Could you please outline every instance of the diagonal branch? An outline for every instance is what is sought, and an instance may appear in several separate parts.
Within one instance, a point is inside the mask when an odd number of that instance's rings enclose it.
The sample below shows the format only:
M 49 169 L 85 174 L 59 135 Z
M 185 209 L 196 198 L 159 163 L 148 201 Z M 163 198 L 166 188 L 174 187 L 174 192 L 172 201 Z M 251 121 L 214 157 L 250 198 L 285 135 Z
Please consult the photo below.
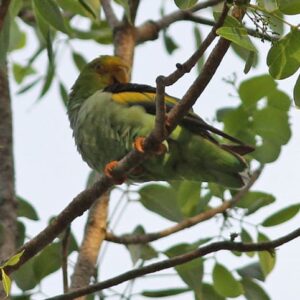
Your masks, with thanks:
M 142 244 L 151 242 L 168 236 L 175 233 L 191 227 L 212 218 L 216 215 L 220 213 L 224 213 L 228 209 L 234 207 L 240 200 L 249 190 L 253 185 L 259 177 L 261 173 L 263 168 L 262 167 L 254 171 L 249 181 L 246 186 L 237 193 L 235 195 L 231 200 L 225 201 L 219 206 L 200 213 L 199 214 L 184 220 L 181 222 L 175 225 L 160 231 L 151 233 L 136 235 L 127 235 L 117 236 L 111 233 L 107 233 L 106 240 L 117 243 L 124 244 Z
M 76 218 L 85 212 L 93 203 L 97 199 L 113 185 L 112 179 L 102 176 L 102 178 L 90 188 L 82 192 L 77 196 L 73 200 L 56 218 L 52 223 L 43 230 L 35 237 L 20 248 L 18 252 L 25 250 L 20 260 L 16 265 L 6 267 L 4 272 L 9 273 L 15 270 L 40 251 L 47 245 L 52 242 L 55 237 L 59 234 Z M 183 101 L 173 108 L 170 114 L 171 118 L 170 124 L 170 128 L 175 128 L 175 127 L 187 111 L 193 104 L 200 95 L 211 79 L 215 71 L 219 65 L 229 46 L 230 42 L 221 39 L 210 56 L 207 62 L 203 67 L 203 71 L 195 81 L 193 85 L 193 90 L 189 89 L 185 95 Z M 119 162 L 118 166 L 114 168 L 114 173 L 123 176 L 134 169 L 136 167 L 150 155 L 146 152 L 142 154 L 134 149 L 130 152 L 122 159 Z M 153 143 L 153 150 L 164 140 L 156 140 L 148 137 L 145 141 L 145 145 Z M 197 83 L 202 88 L 197 92 L 198 87 L 194 84 Z M 204 82 L 199 81 L 199 77 L 203 78 Z M 207 71 L 207 75 L 202 73 Z M 180 105 L 179 109 L 175 108 Z M 211 67 L 213 71 L 209 70 Z
M 73 292 L 49 298 L 46 300 L 61 300 L 72 299 L 79 296 L 89 294 L 114 286 L 132 279 L 173 267 L 180 265 L 206 255 L 220 251 L 225 250 L 242 252 L 263 251 L 272 251 L 276 248 L 289 242 L 299 237 L 300 237 L 300 227 L 294 231 L 277 239 L 270 241 L 258 243 L 245 243 L 228 241 L 224 241 L 212 243 L 181 255 L 177 256 L 143 267 L 126 272 L 120 275 L 98 283 L 89 286 Z
M 120 23 L 115 14 L 111 6 L 111 0 L 101 0 L 101 5 L 103 9 L 108 23 L 112 30 L 114 30 Z

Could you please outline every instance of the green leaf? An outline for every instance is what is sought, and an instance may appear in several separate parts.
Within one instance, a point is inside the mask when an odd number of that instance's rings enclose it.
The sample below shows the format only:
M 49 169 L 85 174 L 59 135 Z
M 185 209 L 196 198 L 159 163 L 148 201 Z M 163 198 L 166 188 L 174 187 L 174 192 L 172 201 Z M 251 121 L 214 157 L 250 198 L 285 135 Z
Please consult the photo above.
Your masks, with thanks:
M 142 296 L 150 298 L 157 298 L 173 296 L 188 292 L 192 291 L 191 290 L 190 288 L 170 288 L 170 289 L 152 290 L 146 290 L 141 293 Z
M 259 6 L 263 8 L 269 12 L 272 12 L 278 9 L 278 7 L 276 1 L 278 0 L 257 0 L 257 2 L 259 5 Z
M 30 75 L 35 74 L 36 72 L 30 65 L 28 66 L 23 66 L 19 64 L 15 63 L 13 65 L 13 73 L 15 80 L 18 84 L 22 83 L 25 78 L 26 77 Z
M 273 92 L 276 88 L 277 85 L 273 78 L 269 75 L 260 75 L 244 81 L 240 84 L 239 89 L 239 94 L 241 99 L 243 103 L 247 108 L 252 106 L 256 106 L 256 104 L 259 100 Z
M 291 100 L 289 96 L 285 93 L 283 91 L 277 90 L 275 90 L 269 94 L 267 98 L 267 102 L 268 106 L 275 108 L 276 108 L 283 111 L 288 112 L 289 109 L 291 104 Z
M 193 28 L 193 32 L 195 40 L 195 45 L 197 50 L 199 48 L 202 42 L 202 39 L 201 32 L 198 26 L 194 26 Z M 204 63 L 204 52 L 202 56 L 199 60 L 198 59 L 197 66 L 198 73 L 200 73 L 201 70 Z
M 140 259 L 144 261 L 152 259 L 157 257 L 158 256 L 156 251 L 153 247 L 148 244 L 128 244 L 127 247 L 129 251 L 133 264 L 135 265 L 138 260 Z M 133 234 L 137 235 L 141 234 L 145 234 L 145 229 L 141 226 L 137 226 L 133 232 Z
M 241 281 L 241 283 L 245 292 L 245 294 L 244 295 L 247 300 L 270 300 L 270 298 L 267 294 L 262 287 L 252 280 L 248 278 L 243 278 Z
M 221 296 L 234 298 L 240 296 L 244 292 L 241 284 L 233 277 L 232 272 L 231 272 L 221 264 L 215 264 L 213 271 L 213 278 L 214 288 Z
M 72 54 L 73 60 L 76 66 L 79 71 L 80 73 L 82 69 L 87 63 L 87 62 L 84 57 L 80 54 L 76 52 L 72 52 Z
M 9 295 L 11 288 L 11 280 L 7 274 L 5 272 L 3 268 L 1 268 L 2 282 L 4 291 L 5 291 L 6 296 L 10 296 Z
M 278 4 L 279 8 L 284 14 L 291 15 L 295 15 L 300 13 L 300 2 L 297 0 L 278 0 Z
M 196 214 L 197 212 L 197 207 L 201 200 L 200 197 L 200 183 L 198 182 L 186 181 L 181 181 L 176 193 L 177 202 L 181 210 L 182 214 L 186 217 L 190 217 Z
M 23 198 L 19 196 L 17 196 L 18 204 L 18 216 L 21 217 L 25 217 L 31 220 L 37 221 L 39 218 L 37 213 L 33 206 L 27 201 Z
M 245 228 L 243 228 L 240 235 L 241 237 L 242 242 L 245 243 L 252 243 L 253 241 L 253 240 L 251 236 Z M 251 251 L 253 252 L 246 252 L 246 255 L 250 257 L 253 257 L 255 254 L 255 252 Z
M 255 57 L 257 56 L 255 52 L 251 51 L 250 52 L 249 50 L 248 55 L 244 69 L 244 73 L 247 74 L 250 70 L 253 65 L 254 65 Z
M 16 243 L 17 247 L 21 247 L 24 243 L 26 231 L 25 225 L 22 222 L 18 221 L 17 222 L 17 239 Z
M 261 208 L 265 206 L 269 205 L 275 202 L 275 197 L 272 195 L 267 193 L 256 191 L 251 191 L 247 193 L 247 194 L 243 196 L 237 204 L 237 206 L 243 208 L 247 209 L 247 211 L 246 215 L 249 215 L 255 212 Z
M 79 2 L 86 12 L 91 15 L 94 19 L 99 19 L 100 15 L 100 1 L 94 0 L 79 0 Z
M 175 269 L 181 278 L 195 293 L 198 298 L 201 299 L 201 285 L 203 274 L 203 260 L 199 258 L 194 260 L 175 267 Z M 186 253 L 195 249 L 199 246 L 199 245 L 205 241 L 202 239 L 196 243 L 190 244 L 182 244 L 176 245 L 168 249 L 164 252 L 169 258 Z
M 22 94 L 26 92 L 32 88 L 38 83 L 40 82 L 42 78 L 40 77 L 39 77 L 28 84 L 19 89 L 16 93 L 18 95 Z
M 296 107 L 300 108 L 300 73 L 295 84 L 293 91 L 293 96 L 294 102 L 296 106 Z
M 2 267 L 8 266 L 12 266 L 16 265 L 19 261 L 25 250 L 22 250 L 22 251 L 13 256 L 8 259 Z
M 180 208 L 177 203 L 176 198 L 177 197 L 175 191 L 171 188 L 163 185 L 157 184 L 151 184 L 143 187 L 139 190 L 140 199 L 139 200 L 143 205 L 145 207 L 149 210 L 154 212 L 172 221 L 177 222 L 183 220 L 183 216 L 181 212 Z
M 263 221 L 261 225 L 265 227 L 269 227 L 281 224 L 293 218 L 299 212 L 300 208 L 300 204 L 294 204 L 278 211 L 268 217 Z
M 289 77 L 295 73 L 299 69 L 300 65 L 300 42 L 299 44 L 300 36 L 300 31 L 296 29 L 293 29 L 286 35 L 278 41 L 274 43 L 274 44 L 271 48 L 268 53 L 267 60 L 267 64 L 269 67 L 269 72 L 273 78 L 278 79 L 283 79 Z
M 66 25 L 64 17 L 63 17 L 59 8 L 55 0 L 33 0 L 34 6 L 34 7 L 46 22 L 57 30 L 67 34 L 69 33 L 69 30 Z
M 115 0 L 116 4 L 117 3 L 124 8 L 125 15 L 129 23 L 132 24 L 131 16 L 131 12 L 129 4 L 129 1 L 127 0 Z
M 237 272 L 241 277 L 246 278 L 253 278 L 263 281 L 265 280 L 265 276 L 262 271 L 261 266 L 259 262 L 255 262 L 238 269 L 237 268 Z
M 273 270 L 274 266 L 275 266 L 276 260 L 275 252 L 261 251 L 258 252 L 258 253 L 260 265 L 263 273 L 265 277 L 265 279 L 272 270 Z M 270 240 L 263 234 L 259 232 L 258 238 L 258 242 L 265 242 Z
M 287 112 L 278 109 L 273 107 L 266 107 L 253 113 L 253 129 L 255 133 L 260 135 L 262 138 L 272 142 L 278 145 L 282 145 L 286 144 L 289 140 L 291 136 L 291 130 L 289 125 L 288 116 Z
M 51 86 L 54 76 L 55 72 L 55 68 L 53 64 L 49 63 L 48 65 L 47 72 L 42 89 L 39 96 L 39 99 L 43 97 L 48 91 Z
M 12 296 L 10 298 L 13 300 L 31 300 L 31 295 L 33 294 L 30 294 L 26 293 L 28 294 L 23 293 L 25 294 Z
M 34 259 L 32 259 L 23 264 L 22 267 L 17 270 L 13 272 L 13 278 L 19 288 L 23 291 L 25 291 L 33 289 L 39 282 L 40 281 L 36 279 L 35 274 L 33 270 L 33 267 Z
M 167 34 L 165 30 L 163 33 L 163 38 L 165 47 L 168 53 L 168 54 L 172 54 L 175 50 L 179 48 L 179 47 L 172 37 Z
M 257 51 L 256 47 L 254 46 L 249 37 L 246 29 L 242 27 L 222 27 L 218 29 L 217 29 L 216 33 L 220 36 L 250 51 Z
M 58 270 L 61 266 L 61 259 L 60 255 L 61 247 L 61 243 L 53 243 L 45 248 L 40 254 L 34 257 L 33 262 L 34 260 L 33 267 L 35 278 L 39 281 L 40 281 L 45 277 L 50 274 Z
M 202 283 L 202 294 L 203 300 L 225 300 L 225 298 L 219 295 L 214 289 L 212 285 L 206 283 Z
M 178 8 L 185 10 L 183 9 L 188 9 L 192 7 L 196 4 L 198 0 L 174 0 L 174 1 Z
M 59 89 L 61 98 L 65 107 L 67 107 L 68 99 L 68 93 L 65 87 L 62 82 L 59 82 Z
M 26 44 L 26 36 L 25 32 L 21 31 L 19 28 L 18 24 L 14 19 L 12 23 L 11 21 L 10 32 L 10 37 L 8 50 L 9 52 L 23 48 Z

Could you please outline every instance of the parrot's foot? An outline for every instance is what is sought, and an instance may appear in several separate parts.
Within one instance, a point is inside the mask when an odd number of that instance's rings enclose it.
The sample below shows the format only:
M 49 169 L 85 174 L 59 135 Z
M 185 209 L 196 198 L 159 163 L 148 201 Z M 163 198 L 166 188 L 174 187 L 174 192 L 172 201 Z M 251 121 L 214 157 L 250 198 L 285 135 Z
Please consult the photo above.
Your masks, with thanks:
M 118 165 L 118 161 L 112 161 L 107 164 L 106 165 L 104 169 L 104 174 L 114 182 L 114 184 L 118 184 L 117 185 L 121 184 L 125 182 L 127 178 L 124 174 L 124 176 L 117 176 L 112 173 L 113 169 Z
M 135 150 L 141 153 L 143 153 L 145 152 L 144 148 L 144 144 L 145 138 L 143 137 L 137 137 L 135 140 L 133 145 L 134 145 Z M 156 148 L 151 151 L 153 154 L 158 155 L 162 155 L 166 153 L 167 151 L 167 147 L 163 144 L 159 144 Z

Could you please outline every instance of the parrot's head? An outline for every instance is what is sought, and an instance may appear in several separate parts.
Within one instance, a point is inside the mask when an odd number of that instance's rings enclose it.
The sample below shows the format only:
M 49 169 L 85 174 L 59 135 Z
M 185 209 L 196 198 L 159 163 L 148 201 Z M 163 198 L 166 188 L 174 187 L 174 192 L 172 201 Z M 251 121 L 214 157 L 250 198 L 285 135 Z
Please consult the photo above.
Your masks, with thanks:
M 72 89 L 74 93 L 81 92 L 87 92 L 91 95 L 96 91 L 104 88 L 115 83 L 127 83 L 129 80 L 130 67 L 119 57 L 115 56 L 111 56 L 105 55 L 97 58 L 85 65 L 77 79 Z

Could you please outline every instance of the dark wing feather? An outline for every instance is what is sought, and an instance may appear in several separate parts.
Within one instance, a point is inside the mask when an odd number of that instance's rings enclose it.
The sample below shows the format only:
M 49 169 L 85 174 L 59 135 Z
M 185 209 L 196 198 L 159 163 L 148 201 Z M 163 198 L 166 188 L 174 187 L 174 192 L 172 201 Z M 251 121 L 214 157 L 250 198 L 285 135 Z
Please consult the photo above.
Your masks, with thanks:
M 139 105 L 143 107 L 147 113 L 154 115 L 156 111 L 155 100 L 154 102 L 156 90 L 155 88 L 147 85 L 126 83 L 128 84 L 116 83 L 105 88 L 104 91 L 113 93 L 113 100 L 119 103 L 130 106 Z M 252 152 L 254 148 L 245 144 L 238 139 L 208 124 L 200 117 L 191 110 L 183 119 L 180 124 L 192 132 L 207 138 L 213 142 L 218 144 L 218 141 L 209 133 L 211 132 L 239 145 L 238 146 L 230 145 L 224 145 L 225 148 L 242 155 Z M 165 98 L 166 110 L 168 113 L 176 103 L 181 100 L 166 94 Z

